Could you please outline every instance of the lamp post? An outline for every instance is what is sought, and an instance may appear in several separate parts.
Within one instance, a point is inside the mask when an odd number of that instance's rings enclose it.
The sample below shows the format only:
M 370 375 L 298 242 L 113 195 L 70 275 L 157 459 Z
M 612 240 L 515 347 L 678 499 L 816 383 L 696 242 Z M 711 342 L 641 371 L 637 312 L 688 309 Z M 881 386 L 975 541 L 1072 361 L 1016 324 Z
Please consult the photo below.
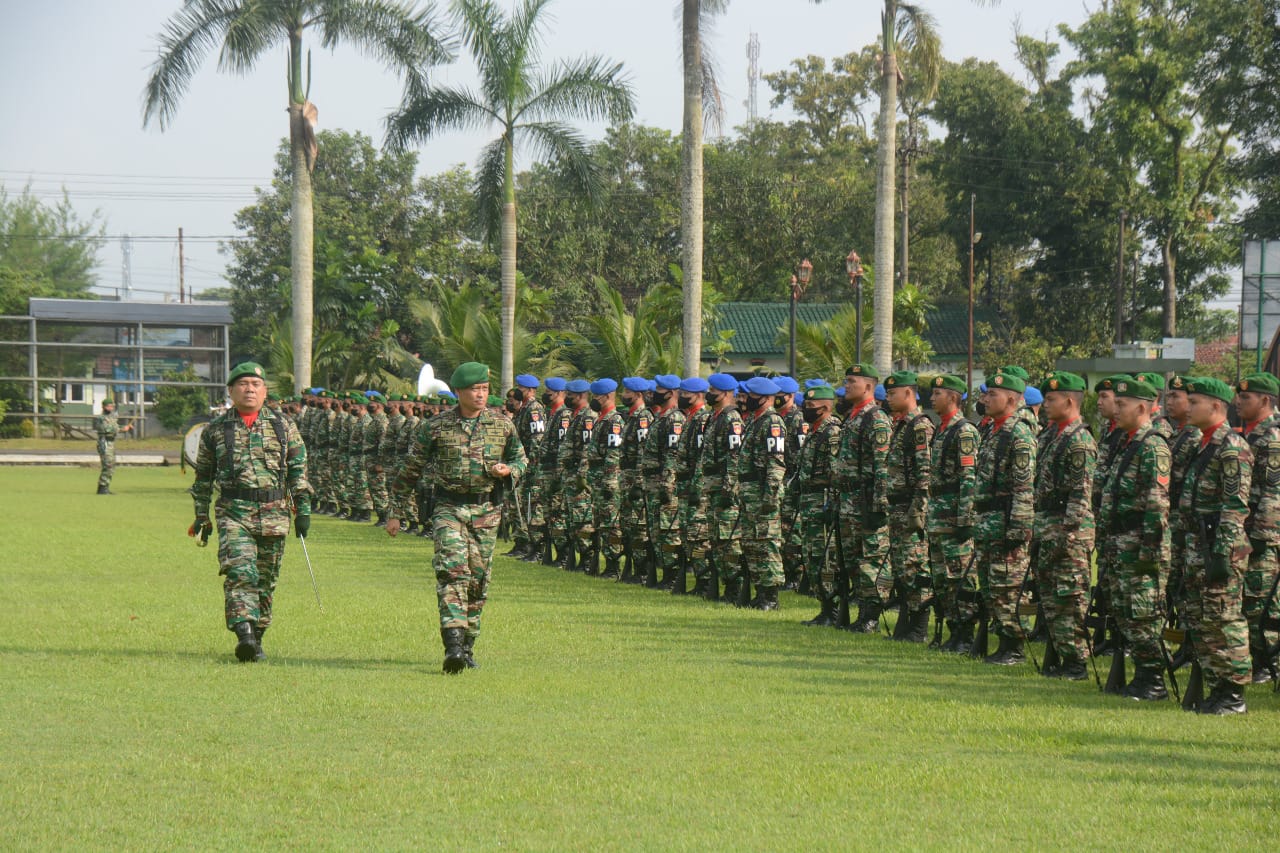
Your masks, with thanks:
M 812 273 L 812 263 L 806 258 L 800 263 L 797 274 L 791 276 L 790 329 L 789 375 L 794 377 L 796 373 L 796 338 L 797 304 L 809 284 Z
M 856 251 L 851 251 L 846 258 L 846 270 L 850 278 L 851 285 L 855 290 L 856 297 L 855 306 L 856 340 L 856 360 L 860 362 L 862 358 L 862 283 L 864 272 L 860 258 Z

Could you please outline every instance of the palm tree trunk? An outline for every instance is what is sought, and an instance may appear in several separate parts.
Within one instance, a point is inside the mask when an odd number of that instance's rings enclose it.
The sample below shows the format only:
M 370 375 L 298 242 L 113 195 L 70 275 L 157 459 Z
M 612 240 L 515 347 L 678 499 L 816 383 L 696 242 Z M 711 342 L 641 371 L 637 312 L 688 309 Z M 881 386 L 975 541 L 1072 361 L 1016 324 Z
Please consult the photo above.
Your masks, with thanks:
M 897 13 L 897 0 L 885 0 L 885 9 L 882 21 L 882 92 L 879 121 L 878 172 L 877 178 L 875 222 L 873 364 L 882 376 L 888 374 L 892 368 L 894 249 L 897 83 L 895 28 Z
M 517 255 L 516 211 L 513 168 L 514 164 L 512 137 L 508 131 L 505 154 L 504 200 L 501 212 L 500 261 L 502 347 L 500 377 L 501 392 L 505 394 L 512 386 L 514 381 L 514 345 Z
M 682 254 L 683 302 L 682 365 L 685 377 L 697 376 L 700 369 L 702 325 L 703 239 L 703 144 L 702 63 L 699 24 L 701 0 L 683 0 L 682 27 L 684 92 L 682 143 L 681 232 Z
M 291 216 L 291 284 L 294 390 L 310 387 L 313 337 L 313 197 L 310 171 L 304 139 L 304 118 L 305 95 L 301 82 L 301 33 L 291 36 L 290 101 L 289 111 L 292 179 Z

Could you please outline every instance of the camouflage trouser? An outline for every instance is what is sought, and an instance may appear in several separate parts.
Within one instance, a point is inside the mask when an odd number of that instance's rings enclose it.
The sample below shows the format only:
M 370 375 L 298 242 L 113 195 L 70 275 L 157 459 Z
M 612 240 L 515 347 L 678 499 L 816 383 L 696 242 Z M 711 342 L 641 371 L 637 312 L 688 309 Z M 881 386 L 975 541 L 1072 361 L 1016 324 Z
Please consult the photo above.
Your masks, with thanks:
M 307 477 L 315 492 L 314 497 L 315 505 L 328 500 L 327 493 L 327 484 L 326 480 L 327 470 L 324 451 L 318 447 L 313 448 L 308 445 L 307 454 Z
M 567 538 L 569 527 L 564 495 L 561 486 L 559 469 L 544 469 L 542 473 L 540 491 L 548 534 L 556 544 Z
M 990 618 L 994 620 L 999 636 L 1017 640 L 1026 639 L 1017 611 L 1019 594 L 1029 567 L 1029 548 L 1025 543 L 1004 541 L 976 540 L 975 544 L 977 551 L 975 561 L 978 571 L 978 584 Z
M 1060 524 L 1051 522 L 1042 528 L 1038 525 L 1036 564 L 1032 567 L 1051 642 L 1063 663 L 1082 662 L 1089 656 L 1085 623 L 1091 574 L 1090 555 L 1093 544 L 1093 531 L 1065 531 Z M 1113 608 L 1117 597 L 1112 595 Z
M 833 530 L 827 522 L 826 496 L 816 491 L 812 494 L 799 496 L 799 503 L 796 513 L 796 525 L 803 551 L 803 566 L 808 577 L 810 589 L 814 590 L 823 601 L 837 597 L 839 592 L 837 581 L 838 562 L 831 553 L 835 547 Z
M 710 566 L 708 562 L 708 554 L 710 546 L 710 527 L 707 515 L 707 505 L 705 497 L 694 492 L 686 498 L 682 498 L 680 506 L 682 537 L 688 558 L 688 570 L 697 579 L 710 577 Z
M 1181 615 L 1185 598 L 1184 587 L 1185 541 L 1179 531 L 1181 527 L 1178 512 L 1171 510 L 1168 519 L 1168 529 L 1174 533 L 1170 536 L 1170 562 L 1164 587 L 1165 591 L 1165 607 L 1172 607 Z
M 959 540 L 950 530 L 930 533 L 928 544 L 934 590 L 940 600 L 943 616 L 946 621 L 955 624 L 970 623 L 977 619 L 977 577 L 973 570 L 974 554 L 974 544 L 972 539 Z
M 884 602 L 892 585 L 892 577 L 889 561 L 889 532 L 887 526 L 876 530 L 869 530 L 864 527 L 849 501 L 842 503 L 840 511 L 840 548 L 850 581 L 852 600 L 864 602 Z
M 793 512 L 794 505 L 784 490 L 783 501 L 784 510 L 782 514 L 782 532 L 781 536 L 784 571 L 788 581 L 797 581 L 805 572 L 805 549 L 802 537 L 802 528 L 798 512 Z
M 1277 574 L 1279 547 L 1257 542 L 1254 552 L 1250 555 L 1243 583 L 1243 612 L 1248 622 L 1250 649 L 1263 649 L 1275 641 L 1274 634 L 1264 635 L 1261 625 L 1262 616 L 1270 598 Z M 1280 601 L 1271 604 L 1269 616 L 1277 616 L 1280 606 Z
M 566 510 L 568 517 L 568 535 L 579 542 L 581 546 L 592 541 L 595 531 L 594 524 L 592 491 L 589 485 L 584 486 L 576 480 L 576 476 L 565 483 L 565 492 L 564 497 Z
M 538 483 L 541 478 L 541 469 L 535 464 L 530 464 L 526 470 L 514 492 L 524 513 L 522 529 L 517 529 L 530 541 L 541 542 L 545 531 L 545 513 L 541 504 L 541 491 Z
M 330 496 L 339 509 L 349 509 L 350 505 L 348 500 L 349 490 L 347 479 L 348 466 L 345 457 L 338 451 L 331 451 L 329 468 L 330 490 Z
M 502 513 L 500 505 L 487 502 L 475 504 L 459 504 L 437 501 L 431 519 L 434 546 L 433 567 L 435 572 L 441 628 L 466 628 L 468 636 L 474 637 L 479 634 L 482 611 L 487 598 L 492 557 Z
M 678 513 L 679 505 L 674 496 L 667 497 L 652 490 L 646 490 L 646 499 L 654 544 L 661 569 L 670 572 L 677 567 L 682 546 L 682 539 Z
M 740 483 L 739 506 L 742 556 L 754 584 L 759 587 L 781 587 L 785 582 L 781 544 L 782 536 L 780 507 L 775 503 L 766 503 L 763 487 L 751 482 Z
M 352 457 L 351 464 L 351 493 L 348 500 L 356 511 L 368 511 L 372 509 L 372 503 L 369 489 L 368 470 L 365 464 L 363 456 Z
M 618 490 L 618 485 L 616 481 L 611 483 L 593 482 L 591 491 L 592 497 L 592 528 L 598 539 L 602 555 L 607 559 L 615 560 L 621 557 L 623 552 L 622 530 L 620 520 L 621 496 Z
M 1189 533 L 1186 537 L 1185 609 L 1188 627 L 1192 633 L 1193 645 L 1208 685 L 1215 686 L 1225 681 L 1244 686 L 1250 677 L 1250 659 L 1248 647 L 1248 626 L 1242 611 L 1242 591 L 1246 560 L 1231 560 L 1227 579 L 1212 581 L 1206 576 L 1206 553 L 1199 545 L 1197 533 Z
M 779 538 L 743 538 L 741 545 L 743 558 L 750 573 L 752 582 L 759 588 L 780 587 L 785 583 L 785 578 Z
M 114 442 L 110 441 L 99 440 L 97 449 L 101 464 L 100 475 L 98 481 L 98 488 L 104 489 L 109 487 L 113 475 L 115 464 L 115 457 Z
M 225 619 L 227 628 L 234 631 L 236 625 L 246 620 L 264 629 L 270 625 L 272 617 L 272 602 L 284 550 L 284 536 L 263 536 L 252 533 L 237 521 L 217 516 L 219 574 L 225 576 L 224 585 Z
M 710 538 L 708 560 L 708 575 L 713 562 L 719 580 L 727 582 L 740 578 L 743 553 L 739 515 L 736 497 L 718 492 L 708 496 L 710 503 L 708 507 L 708 530 Z
M 373 510 L 378 513 L 386 513 L 388 506 L 388 497 L 386 475 L 385 470 L 380 460 L 367 462 L 366 469 L 368 486 Z
M 637 561 L 641 560 L 647 552 L 648 533 L 645 520 L 644 494 L 637 473 L 624 471 L 621 476 L 621 499 L 619 513 L 619 521 L 625 549 Z
M 1136 666 L 1151 669 L 1163 666 L 1163 654 L 1161 646 L 1163 614 L 1162 591 L 1164 587 L 1163 566 L 1155 574 L 1141 574 L 1136 571 L 1136 550 L 1141 543 L 1133 540 L 1131 552 L 1118 554 L 1112 562 L 1107 580 L 1110 593 L 1110 610 L 1124 636 L 1127 647 Z M 1123 548 L 1126 543 L 1117 543 Z
M 905 513 L 892 513 L 889 522 L 889 551 L 893 584 L 898 588 L 900 597 L 904 596 L 908 611 L 917 612 L 929 606 L 933 598 L 932 578 L 928 566 L 928 545 L 924 532 L 908 530 L 909 516 Z

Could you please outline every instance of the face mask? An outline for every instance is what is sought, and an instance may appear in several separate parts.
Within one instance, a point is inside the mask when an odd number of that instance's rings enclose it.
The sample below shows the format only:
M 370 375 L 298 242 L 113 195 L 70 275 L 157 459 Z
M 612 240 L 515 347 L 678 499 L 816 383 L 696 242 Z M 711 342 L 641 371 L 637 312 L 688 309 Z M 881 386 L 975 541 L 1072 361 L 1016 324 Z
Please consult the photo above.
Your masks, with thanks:
M 804 408 L 802 411 L 803 418 L 805 422 L 812 424 L 818 421 L 821 415 L 821 410 L 812 408 Z
M 852 411 L 853 405 L 852 401 L 848 400 L 842 400 L 836 403 L 836 413 L 842 416 L 848 415 Z
M 765 397 L 748 394 L 746 398 L 746 409 L 753 412 L 761 408 L 766 399 Z
M 679 404 L 680 408 L 685 409 L 690 408 L 693 404 L 693 400 L 690 396 L 681 395 L 679 398 Z
M 601 401 L 598 399 L 593 398 L 589 403 L 589 406 L 591 410 L 597 413 L 601 411 L 603 407 Z
M 565 402 L 568 407 L 575 410 L 579 408 L 580 404 L 580 397 L 577 395 L 569 395 L 565 397 Z
M 671 398 L 671 391 L 654 391 L 651 396 L 653 405 L 658 406 L 665 406 Z
M 723 399 L 723 395 L 717 394 L 708 394 L 706 397 L 706 401 L 708 405 L 714 408 L 719 406 Z
M 783 409 L 786 407 L 788 400 L 784 397 L 776 397 L 774 403 L 774 407 L 779 410 Z
M 548 406 L 552 405 L 553 400 L 551 392 L 544 392 L 541 397 L 541 400 L 543 404 Z
M 985 416 L 986 412 L 986 404 L 980 401 L 975 404 L 975 408 L 976 412 L 979 416 Z
M 636 399 L 634 395 L 623 395 L 622 400 L 623 406 L 628 409 L 635 405 Z

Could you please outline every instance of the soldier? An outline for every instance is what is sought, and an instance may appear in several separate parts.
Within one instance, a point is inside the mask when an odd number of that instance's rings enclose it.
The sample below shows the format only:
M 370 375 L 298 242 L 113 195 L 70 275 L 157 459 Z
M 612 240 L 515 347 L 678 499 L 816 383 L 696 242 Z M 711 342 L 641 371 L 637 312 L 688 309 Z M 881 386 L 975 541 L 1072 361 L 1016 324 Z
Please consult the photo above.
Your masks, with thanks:
M 709 573 L 704 557 L 693 557 L 693 551 L 704 555 L 709 541 L 707 513 L 707 497 L 698 481 L 697 473 L 704 442 L 704 432 L 712 411 L 706 406 L 705 396 L 710 387 L 708 381 L 700 377 L 691 377 L 681 381 L 679 404 L 687 420 L 678 446 L 676 480 L 678 497 L 680 504 L 680 525 L 682 536 L 681 570 L 677 574 L 672 591 L 675 595 L 687 595 L 686 573 L 691 572 L 695 578 L 694 594 L 703 595 L 706 585 L 697 583 L 697 579 L 706 577 Z
M 851 597 L 858 603 L 858 613 L 849 630 L 859 633 L 875 633 L 878 629 L 885 588 L 889 585 L 891 576 L 888 564 L 888 493 L 889 489 L 888 456 L 892 427 L 888 415 L 876 404 L 875 390 L 879 377 L 873 366 L 860 363 L 846 369 L 844 391 L 853 408 L 841 428 L 837 473 L 841 497 L 840 526 L 837 535 L 837 553 L 851 585 Z
M 1249 514 L 1245 529 L 1252 550 L 1243 582 L 1243 612 L 1248 624 L 1249 642 L 1253 665 L 1252 683 L 1261 684 L 1271 681 L 1268 650 L 1270 643 L 1262 624 L 1262 618 L 1275 582 L 1280 541 L 1280 420 L 1275 411 L 1275 400 L 1280 391 L 1280 384 L 1270 373 L 1252 373 L 1239 380 L 1235 402 L 1236 411 L 1243 424 L 1241 431 L 1249 446 L 1253 459 L 1250 481 Z M 1277 615 L 1274 604 L 1271 616 Z
M 1162 411 L 1162 400 L 1158 399 L 1151 409 L 1151 422 L 1156 432 L 1168 443 L 1172 441 L 1178 425 L 1167 414 Z M 1153 372 L 1138 372 L 1134 377 L 1155 389 L 1160 398 L 1166 394 L 1166 380 L 1164 374 Z
M 1102 484 L 1106 479 L 1108 470 L 1118 455 L 1118 448 L 1124 433 L 1117 428 L 1115 418 L 1115 399 L 1114 388 L 1117 382 L 1128 380 L 1130 376 L 1117 374 L 1104 378 L 1095 384 L 1094 390 L 1097 394 L 1097 406 L 1100 419 L 1099 436 L 1097 443 L 1097 460 L 1094 471 L 1092 500 L 1095 513 L 1100 509 Z M 1108 622 L 1110 584 L 1106 579 L 1110 570 L 1105 554 L 1098 554 L 1097 566 L 1099 582 L 1094 595 L 1096 611 L 1100 626 L 1095 634 L 1092 652 L 1096 655 L 1110 654 L 1111 646 L 1105 635 L 1105 629 Z
M 572 410 L 566 405 L 567 381 L 559 377 L 548 377 L 544 384 L 547 390 L 544 396 L 544 404 L 548 409 L 546 434 L 541 452 L 541 470 L 535 485 L 547 532 L 547 540 L 544 544 L 543 564 L 565 566 L 571 552 L 561 475 L 560 455 L 562 446 L 567 439 L 573 416 Z M 552 545 L 559 551 L 553 554 Z
M 100 458 L 101 467 L 97 490 L 97 495 L 108 495 L 115 494 L 108 490 L 114 471 L 115 459 L 114 441 L 119 433 L 132 431 L 133 425 L 129 424 L 122 428 L 119 426 L 115 410 L 114 400 L 109 397 L 103 400 L 101 415 L 95 419 L 94 425 L 97 438 L 97 451 Z
M 645 524 L 644 491 L 640 468 L 641 455 L 652 424 L 652 414 L 644 400 L 650 386 L 650 380 L 634 376 L 624 378 L 621 394 L 625 417 L 619 466 L 619 490 L 621 496 L 619 518 L 623 540 L 625 561 L 619 581 L 631 584 L 643 583 L 644 575 L 643 566 L 647 557 L 648 540 Z
M 398 474 L 399 468 L 407 457 L 417 430 L 422 421 L 420 413 L 424 408 L 419 398 L 406 397 L 402 404 L 404 412 L 404 422 L 397 435 L 394 450 L 394 463 L 388 470 L 388 489 Z M 425 525 L 421 525 L 417 508 L 416 491 L 405 498 L 398 499 L 389 493 L 389 501 L 392 505 L 390 512 L 402 520 L 404 532 L 414 532 L 421 536 L 425 530 Z
M 1119 453 L 1102 486 L 1102 502 L 1099 518 L 1099 529 L 1110 570 L 1110 594 L 1112 610 L 1135 664 L 1135 678 L 1120 694 L 1143 702 L 1167 699 L 1162 670 L 1164 662 L 1161 634 L 1162 611 L 1161 604 L 1162 587 L 1166 580 L 1169 555 L 1167 521 L 1169 476 L 1171 464 L 1170 450 L 1150 418 L 1159 394 L 1153 386 L 1139 380 L 1120 380 L 1114 387 L 1117 429 L 1123 433 Z
M 593 539 L 589 544 L 586 574 L 596 574 L 599 570 L 599 558 L 602 553 L 605 560 L 604 577 L 615 579 L 620 575 L 620 561 L 623 549 L 622 535 L 619 518 L 621 499 L 620 468 L 624 423 L 623 415 L 616 408 L 617 382 L 610 378 L 601 378 L 590 384 L 591 397 L 590 406 L 596 417 L 590 441 L 586 451 L 591 498 Z
M 836 393 L 828 386 L 813 386 L 805 391 L 802 415 L 808 428 L 805 441 L 800 447 L 795 476 L 786 494 L 803 549 L 802 564 L 808 575 L 808 587 L 816 591 L 820 601 L 820 613 L 801 624 L 823 627 L 838 627 L 839 592 L 836 582 L 835 562 L 831 554 L 834 527 L 838 522 L 839 496 L 835 489 L 835 469 L 840 443 L 840 425 L 833 413 Z
M 785 490 L 794 479 L 801 448 L 805 441 L 808 431 L 808 424 L 804 421 L 802 409 L 798 404 L 800 387 L 798 382 L 790 376 L 777 376 L 772 379 L 781 390 L 774 401 L 775 410 L 783 419 L 787 432 L 787 468 L 784 478 L 783 505 L 790 506 Z M 786 589 L 797 590 L 804 573 L 803 560 L 803 549 L 796 517 L 787 511 L 782 513 L 782 549 Z
M 395 452 L 400 433 L 404 426 L 405 420 L 401 403 L 402 395 L 390 395 L 384 409 L 387 416 L 386 426 L 376 451 L 376 457 L 381 468 L 382 488 L 385 513 L 390 514 L 389 482 L 394 478 L 398 459 Z M 411 532 L 411 528 L 406 517 L 403 527 L 405 533 Z M 385 517 L 382 522 L 385 526 Z
M 977 610 L 978 594 L 975 574 L 972 570 L 974 514 L 973 498 L 976 485 L 976 457 L 981 439 L 977 427 L 964 418 L 960 407 L 966 392 L 965 380 L 955 374 L 934 377 L 931 386 L 931 402 L 940 419 L 931 447 L 927 530 L 934 592 L 941 605 L 942 617 L 950 629 L 950 637 L 940 647 L 943 651 L 965 654 L 972 648 Z
M 917 387 L 918 376 L 913 371 L 898 371 L 884 380 L 892 427 L 888 460 L 889 550 L 893 584 L 898 600 L 898 616 L 892 636 L 894 640 L 924 643 L 927 637 L 929 613 L 933 595 L 932 580 L 928 568 L 928 549 L 925 535 L 931 463 L 930 450 L 934 429 L 931 420 L 919 410 Z
M 265 660 L 261 639 L 272 622 L 272 605 L 292 509 L 296 514 L 293 528 L 300 539 L 309 532 L 312 494 L 306 478 L 306 450 L 296 427 L 265 407 L 266 373 L 257 363 L 244 362 L 231 369 L 227 382 L 232 408 L 210 421 L 201 436 L 191 494 L 194 501 L 195 520 L 187 534 L 207 536 L 211 526 L 209 510 L 214 485 L 220 490 L 217 505 L 218 554 L 220 574 L 224 576 L 225 625 L 236 637 L 235 656 L 241 662 Z
M 681 380 L 675 375 L 661 374 L 655 377 L 655 387 L 651 394 L 654 422 L 641 459 L 641 467 L 646 493 L 646 525 L 659 565 L 652 569 L 662 571 L 656 586 L 669 590 L 674 587 L 681 544 L 676 477 L 680 437 L 684 431 L 685 419 L 683 411 L 678 408 L 676 396 Z
M 367 406 L 367 398 L 358 393 L 353 395 L 351 413 L 352 417 L 347 447 L 348 454 L 349 486 L 348 500 L 352 510 L 347 520 L 358 522 L 371 521 L 372 501 L 369 489 L 368 474 L 364 456 L 364 434 L 372 419 Z
M 1180 535 L 1181 525 L 1179 518 L 1182 488 L 1189 468 L 1199 452 L 1200 429 L 1188 421 L 1189 401 L 1186 391 L 1186 377 L 1174 376 L 1169 382 L 1165 397 L 1165 411 L 1174 433 L 1169 443 L 1171 455 L 1171 470 L 1168 490 L 1169 502 L 1168 528 L 1171 532 L 1170 564 L 1166 587 L 1166 618 L 1172 622 L 1176 620 L 1181 610 L 1183 599 L 1183 590 L 1185 539 Z
M 591 489 L 588 477 L 588 451 L 597 416 L 589 405 L 590 383 L 583 379 L 575 379 L 567 384 L 566 404 L 573 414 L 569 429 L 560 446 L 561 489 L 564 499 L 569 547 L 564 568 L 570 571 L 582 571 L 586 569 L 594 532 Z
M 365 423 L 362 447 L 372 508 L 376 517 L 374 522 L 378 527 L 386 524 L 388 500 L 385 472 L 380 453 L 383 439 L 387 430 L 388 418 L 384 410 L 385 396 L 377 391 L 365 392 L 368 399 L 368 417 Z
M 1190 638 L 1207 683 L 1211 685 L 1211 694 L 1194 708 L 1200 713 L 1220 715 L 1246 712 L 1242 689 L 1249 679 L 1248 626 L 1242 611 L 1242 583 L 1248 549 L 1246 527 L 1251 481 L 1252 457 L 1247 442 L 1226 424 L 1227 408 L 1235 397 L 1232 389 L 1218 379 L 1193 377 L 1185 382 L 1190 406 L 1189 421 L 1201 429 L 1200 451 L 1187 474 L 1181 496 L 1180 521 L 1185 542 L 1185 606 Z
M 1048 630 L 1046 640 L 1052 646 L 1060 663 L 1051 667 L 1048 651 L 1042 675 L 1074 680 L 1087 678 L 1088 646 L 1085 625 L 1095 533 L 1095 521 L 1092 500 L 1097 451 L 1093 438 L 1080 415 L 1086 384 L 1083 377 L 1061 370 L 1051 375 L 1041 387 L 1049 425 L 1040 433 L 1036 452 L 1035 509 L 1031 566 Z
M 985 663 L 1013 666 L 1024 661 L 1025 635 L 1017 612 L 1019 596 L 1029 567 L 1029 550 L 1034 524 L 1034 482 L 1036 446 L 1029 427 L 1016 414 L 1026 388 L 1023 379 L 998 372 L 989 382 L 986 397 L 987 414 L 992 418 L 990 432 L 979 449 L 976 468 L 975 506 L 975 543 L 979 585 L 988 617 L 993 620 L 999 637 L 999 650 L 983 659 Z
M 766 611 L 779 609 L 779 590 L 785 581 L 781 552 L 781 511 L 782 485 L 786 467 L 786 426 L 772 404 L 779 391 L 777 384 L 771 380 L 758 376 L 746 381 L 744 404 L 744 434 L 737 460 L 737 481 L 739 497 L 739 513 L 743 560 L 758 591 L 755 608 Z
M 730 374 L 716 373 L 708 377 L 707 401 L 711 408 L 711 414 L 703 433 L 702 451 L 698 460 L 697 484 L 705 503 L 706 539 L 690 545 L 690 554 L 698 568 L 697 580 L 705 600 L 719 601 L 721 579 L 736 598 L 736 591 L 743 581 L 741 574 L 742 554 L 738 506 L 737 455 L 741 448 L 744 429 L 743 420 L 735 406 L 736 381 Z
M 526 474 L 522 479 L 518 488 L 509 491 L 514 505 L 515 543 L 508 555 L 529 561 L 538 561 L 543 550 L 543 538 L 545 534 L 544 517 L 539 513 L 536 526 L 531 498 L 540 469 L 540 453 L 546 430 L 546 415 L 544 405 L 537 400 L 535 394 L 540 384 L 538 378 L 528 374 L 519 374 L 515 379 L 516 383 L 511 392 L 516 405 L 513 417 L 528 463 Z
M 501 490 L 519 481 L 527 463 L 512 421 L 496 416 L 486 408 L 489 385 L 489 367 L 470 361 L 454 370 L 449 383 L 458 396 L 458 405 L 421 423 L 410 451 L 392 484 L 396 507 L 411 494 L 428 465 L 435 479 L 435 502 L 430 523 L 434 544 L 433 568 L 436 577 L 442 641 L 445 649 L 443 672 L 454 675 L 467 668 L 479 668 L 473 656 L 490 581 L 492 557 L 501 513 Z M 400 519 L 389 516 L 385 529 L 392 538 L 400 532 Z

